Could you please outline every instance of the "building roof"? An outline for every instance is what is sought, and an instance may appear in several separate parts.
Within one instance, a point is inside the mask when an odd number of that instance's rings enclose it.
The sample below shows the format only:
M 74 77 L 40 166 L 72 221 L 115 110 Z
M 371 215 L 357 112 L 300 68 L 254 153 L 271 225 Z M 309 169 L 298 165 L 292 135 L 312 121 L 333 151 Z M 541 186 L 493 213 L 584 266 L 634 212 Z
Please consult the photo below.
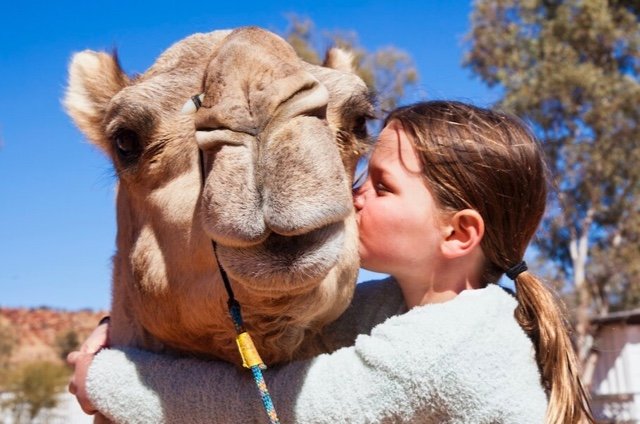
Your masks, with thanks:
M 593 317 L 591 319 L 591 324 L 608 324 L 613 323 L 636 324 L 640 324 L 640 308 L 636 309 L 610 313 L 606 315 Z

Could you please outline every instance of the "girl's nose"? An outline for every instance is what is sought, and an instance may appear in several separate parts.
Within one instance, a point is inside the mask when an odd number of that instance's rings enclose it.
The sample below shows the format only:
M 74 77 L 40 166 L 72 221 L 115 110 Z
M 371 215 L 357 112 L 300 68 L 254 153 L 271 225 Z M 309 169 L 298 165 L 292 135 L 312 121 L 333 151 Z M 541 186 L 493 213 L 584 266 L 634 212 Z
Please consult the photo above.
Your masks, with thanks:
M 356 211 L 360 211 L 363 208 L 364 204 L 364 200 L 363 195 L 359 193 L 355 193 L 353 199 L 353 203 L 356 210 Z
M 365 203 L 366 183 L 360 187 L 353 192 L 353 203 L 356 210 L 356 211 L 360 211 L 364 206 Z

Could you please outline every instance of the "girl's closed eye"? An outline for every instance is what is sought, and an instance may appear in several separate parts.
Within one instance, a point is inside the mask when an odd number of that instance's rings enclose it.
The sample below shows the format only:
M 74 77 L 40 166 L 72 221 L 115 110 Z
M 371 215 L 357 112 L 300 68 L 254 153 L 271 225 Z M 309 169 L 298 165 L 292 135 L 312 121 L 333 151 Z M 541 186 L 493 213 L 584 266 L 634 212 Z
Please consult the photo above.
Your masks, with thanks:
M 375 170 L 370 171 L 372 184 L 374 189 L 379 194 L 397 193 L 397 183 L 394 177 L 388 171 Z
M 377 193 L 380 194 L 390 193 L 391 191 L 385 184 L 381 182 L 377 182 L 374 186 Z

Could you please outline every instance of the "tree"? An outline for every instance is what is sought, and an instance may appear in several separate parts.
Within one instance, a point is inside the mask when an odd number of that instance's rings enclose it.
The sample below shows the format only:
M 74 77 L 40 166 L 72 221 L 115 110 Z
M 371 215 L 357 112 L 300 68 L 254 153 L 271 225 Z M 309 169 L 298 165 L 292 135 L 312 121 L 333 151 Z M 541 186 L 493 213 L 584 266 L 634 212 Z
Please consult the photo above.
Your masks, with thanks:
M 325 50 L 331 46 L 341 47 L 352 52 L 357 73 L 377 96 L 380 110 L 387 112 L 396 107 L 408 89 L 415 85 L 418 80 L 418 72 L 410 55 L 404 51 L 392 46 L 384 47 L 370 53 L 359 44 L 357 36 L 354 32 L 344 31 L 318 32 L 310 19 L 290 15 L 289 20 L 289 26 L 283 36 L 293 47 L 301 58 L 310 63 L 320 64 Z
M 498 105 L 528 120 L 539 137 L 546 152 L 555 191 L 551 194 L 548 211 L 536 244 L 542 254 L 558 266 L 557 279 L 569 281 L 568 289 L 575 295 L 577 342 L 580 357 L 584 362 L 590 350 L 589 315 L 606 313 L 610 310 L 637 307 L 640 293 L 640 168 L 636 165 L 640 159 L 640 85 L 638 79 L 640 68 L 640 30 L 637 1 L 609 0 L 477 0 L 473 11 L 465 64 L 488 85 L 501 88 L 504 95 Z
M 13 395 L 4 406 L 13 409 L 15 422 L 22 422 L 25 411 L 28 416 L 28 423 L 32 421 L 42 410 L 54 408 L 58 402 L 58 396 L 63 390 L 68 380 L 69 372 L 65 366 L 43 361 L 25 363 L 11 371 L 7 380 L 7 388 Z

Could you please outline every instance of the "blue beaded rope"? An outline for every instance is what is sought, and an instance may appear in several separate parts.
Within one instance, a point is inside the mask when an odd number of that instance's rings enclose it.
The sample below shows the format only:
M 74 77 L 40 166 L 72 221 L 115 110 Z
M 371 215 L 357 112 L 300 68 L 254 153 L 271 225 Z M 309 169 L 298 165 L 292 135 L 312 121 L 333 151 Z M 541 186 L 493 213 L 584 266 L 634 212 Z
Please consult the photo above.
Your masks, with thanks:
M 254 380 L 260 392 L 262 402 L 271 424 L 279 424 L 279 420 L 273 403 L 261 370 L 259 366 L 258 365 L 250 367 L 253 374 Z
M 266 368 L 265 364 L 258 364 L 250 367 L 253 375 L 254 381 L 260 393 L 261 399 L 266 413 L 269 419 L 270 424 L 278 424 L 280 423 L 272 400 L 262 373 L 261 367 Z M 228 302 L 228 307 L 236 332 L 240 334 L 245 332 L 239 303 L 232 297 Z

